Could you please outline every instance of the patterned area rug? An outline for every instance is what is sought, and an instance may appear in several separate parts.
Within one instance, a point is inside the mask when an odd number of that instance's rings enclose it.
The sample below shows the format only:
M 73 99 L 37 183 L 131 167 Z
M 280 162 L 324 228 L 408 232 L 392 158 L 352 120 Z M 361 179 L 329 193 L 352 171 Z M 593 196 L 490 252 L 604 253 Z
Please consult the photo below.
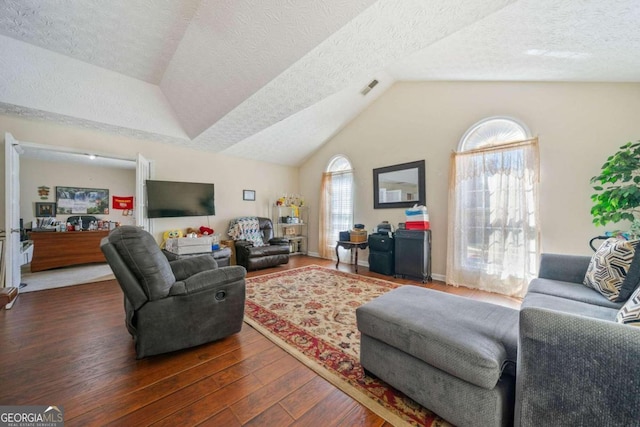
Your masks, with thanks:
M 359 362 L 360 336 L 356 324 L 355 309 L 366 302 L 399 286 L 393 283 L 369 277 L 355 275 L 317 266 L 310 266 L 247 279 L 247 298 L 245 312 L 245 321 L 275 343 L 290 353 L 340 389 L 394 425 L 408 425 L 437 427 L 450 425 L 382 381 L 365 376 Z

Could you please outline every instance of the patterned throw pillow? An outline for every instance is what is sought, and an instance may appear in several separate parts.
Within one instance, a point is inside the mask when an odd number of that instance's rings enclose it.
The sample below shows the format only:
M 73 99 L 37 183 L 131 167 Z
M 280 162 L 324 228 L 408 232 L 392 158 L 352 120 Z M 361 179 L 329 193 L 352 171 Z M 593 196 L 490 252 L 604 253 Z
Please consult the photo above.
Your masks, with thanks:
M 628 324 L 628 325 L 640 327 L 640 288 L 638 288 L 623 307 L 621 308 L 616 317 L 616 321 L 619 323 Z
M 631 295 L 635 290 L 638 286 L 640 282 L 640 250 L 636 250 L 634 256 L 633 260 L 630 266 L 625 279 L 621 287 L 618 297 L 615 301 L 618 302 L 624 302 L 628 300 Z
M 611 301 L 615 301 L 617 298 L 630 266 L 634 257 L 635 249 L 640 241 L 630 241 L 613 238 L 609 238 L 601 245 L 593 256 L 590 263 L 583 283 L 587 286 L 596 290 Z

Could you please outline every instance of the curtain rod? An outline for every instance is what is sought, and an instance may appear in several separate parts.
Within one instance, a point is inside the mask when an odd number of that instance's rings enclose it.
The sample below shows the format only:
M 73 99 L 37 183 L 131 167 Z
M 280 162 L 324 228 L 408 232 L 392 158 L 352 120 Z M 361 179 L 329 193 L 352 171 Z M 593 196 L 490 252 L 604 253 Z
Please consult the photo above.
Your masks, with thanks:
M 525 145 L 532 145 L 537 144 L 539 138 L 535 137 L 529 139 L 490 146 L 489 147 L 479 148 L 473 150 L 458 152 L 453 149 L 452 154 L 457 155 L 464 155 L 495 151 L 507 149 Z

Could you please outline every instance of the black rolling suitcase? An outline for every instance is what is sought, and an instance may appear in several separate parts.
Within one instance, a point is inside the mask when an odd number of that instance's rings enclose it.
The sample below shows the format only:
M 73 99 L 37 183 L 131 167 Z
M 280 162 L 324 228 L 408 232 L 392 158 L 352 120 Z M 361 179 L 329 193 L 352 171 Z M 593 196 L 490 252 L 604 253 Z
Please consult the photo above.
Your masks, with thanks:
M 375 272 L 386 275 L 394 275 L 394 265 L 395 261 L 394 256 L 394 239 L 386 233 L 383 234 L 371 234 L 368 240 L 369 252 L 369 256 L 368 260 L 369 264 L 369 270 Z

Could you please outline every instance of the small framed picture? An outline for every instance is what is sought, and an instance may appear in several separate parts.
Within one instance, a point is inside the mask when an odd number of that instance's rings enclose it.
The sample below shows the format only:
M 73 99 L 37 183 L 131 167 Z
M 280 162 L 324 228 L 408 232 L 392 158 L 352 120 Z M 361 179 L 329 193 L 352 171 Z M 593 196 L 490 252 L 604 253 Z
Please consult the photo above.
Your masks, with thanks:
M 253 190 L 243 190 L 243 200 L 248 201 L 255 201 L 256 199 L 256 192 Z
M 56 203 L 46 202 L 35 202 L 35 217 L 51 217 L 55 216 L 56 210 Z

